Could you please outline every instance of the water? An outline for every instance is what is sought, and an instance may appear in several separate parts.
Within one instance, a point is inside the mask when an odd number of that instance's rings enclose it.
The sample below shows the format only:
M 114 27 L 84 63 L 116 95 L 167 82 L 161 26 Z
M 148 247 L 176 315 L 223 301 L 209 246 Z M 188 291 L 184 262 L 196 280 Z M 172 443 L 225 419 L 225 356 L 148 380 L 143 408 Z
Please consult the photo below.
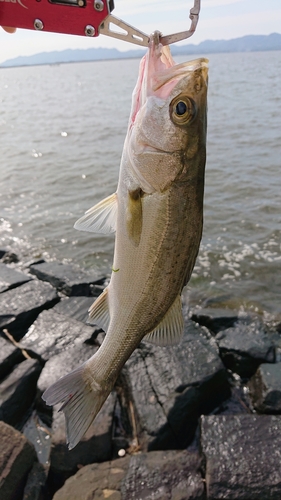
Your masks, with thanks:
M 0 70 L 0 155 L 0 247 L 7 247 L 20 254 L 23 260 L 41 256 L 47 259 L 55 258 L 61 261 L 72 261 L 86 267 L 99 267 L 109 274 L 113 257 L 114 237 L 78 232 L 73 229 L 74 222 L 90 207 L 116 189 L 120 159 L 129 116 L 131 95 L 138 73 L 139 60 L 123 60 L 35 67 L 4 69 Z M 206 176 L 204 235 L 197 263 L 188 290 L 190 304 L 214 304 L 261 312 L 270 317 L 280 318 L 281 312 L 280 290 L 281 286 L 281 198 L 280 194 L 281 174 L 281 92 L 280 88 L 281 66 L 281 52 L 263 52 L 259 53 L 211 54 L 210 59 L 209 107 L 208 118 L 208 154 Z

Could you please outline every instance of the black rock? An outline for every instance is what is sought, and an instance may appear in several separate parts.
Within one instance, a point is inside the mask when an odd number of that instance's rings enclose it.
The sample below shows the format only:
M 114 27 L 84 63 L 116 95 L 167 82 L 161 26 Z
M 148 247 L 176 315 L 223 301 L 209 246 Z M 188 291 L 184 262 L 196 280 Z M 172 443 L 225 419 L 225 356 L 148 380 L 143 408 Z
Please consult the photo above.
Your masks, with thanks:
M 4 253 L 1 258 L 2 262 L 6 264 L 18 263 L 19 262 L 19 258 L 18 257 L 14 252 L 10 251 L 4 251 Z
M 104 277 L 96 273 L 88 272 L 68 264 L 64 264 L 53 261 L 54 262 L 45 262 L 41 264 L 30 266 L 30 272 L 36 275 L 38 279 L 48 282 L 58 290 L 69 296 L 80 296 L 78 295 L 90 296 L 94 294 L 94 285 L 103 283 Z
M 30 351 L 45 360 L 47 360 L 72 346 L 80 345 L 91 337 L 93 332 L 93 327 L 87 326 L 82 323 L 55 312 L 51 309 L 41 313 L 21 341 L 21 346 L 28 351 Z
M 250 323 L 245 323 L 239 320 L 234 327 L 225 330 L 219 333 L 216 337 L 219 347 L 221 357 L 226 367 L 244 378 L 252 377 L 261 362 L 270 362 L 274 363 L 275 359 L 275 348 L 270 338 L 267 334 L 262 324 L 258 321 L 254 321 Z
M 281 363 L 271 364 L 265 363 L 267 364 L 261 364 L 256 373 L 249 382 L 250 393 L 254 407 L 259 413 L 265 413 L 276 414 L 281 413 Z
M 238 319 L 238 313 L 232 310 L 224 308 L 213 308 L 204 308 L 196 311 L 192 314 L 191 319 L 196 322 L 202 326 L 206 326 L 209 330 L 215 334 L 222 330 L 233 326 Z
M 4 338 L 0 337 L 0 381 L 4 377 L 11 371 L 15 364 L 17 364 L 24 360 L 24 357 L 21 350 L 13 345 L 13 344 Z
M 255 415 L 244 415 L 226 416 L 214 415 L 201 417 L 201 447 L 206 463 L 206 483 L 208 500 L 228 499 L 237 500 L 281 500 L 281 457 L 280 453 L 281 441 L 281 417 L 277 416 Z
M 25 413 L 31 405 L 36 395 L 36 384 L 41 371 L 41 366 L 37 360 L 31 359 L 27 359 L 15 367 L 13 371 L 0 383 L 0 420 L 15 426 L 21 422 Z
M 0 263 L 0 293 L 5 291 L 16 287 L 22 284 L 31 280 L 31 277 L 21 272 L 15 270 L 2 263 Z
M 94 297 L 80 297 L 70 297 L 61 301 L 52 309 L 56 312 L 75 319 L 78 321 L 81 321 L 85 323 L 89 323 L 89 315 L 88 311 L 94 301 Z
M 0 498 L 4 500 L 18 500 L 22 499 L 25 484 L 28 474 L 36 460 L 36 455 L 33 447 L 21 433 L 5 423 L 0 421 Z
M 230 395 L 226 371 L 220 359 L 213 339 L 206 336 L 206 332 L 199 326 L 190 321 L 186 324 L 183 340 L 179 346 L 163 348 L 141 344 L 140 348 L 136 350 L 126 364 L 124 372 L 128 386 L 128 391 L 135 407 L 137 424 L 143 447 L 150 449 L 181 449 L 185 447 L 192 441 L 197 424 L 197 419 L 202 413 L 209 412 Z
M 33 280 L 14 289 L 5 292 L 1 294 L 0 309 L 0 328 L 7 328 L 16 340 L 19 340 L 24 334 L 42 310 L 53 306 L 59 299 L 54 289 L 49 284 L 34 280 Z

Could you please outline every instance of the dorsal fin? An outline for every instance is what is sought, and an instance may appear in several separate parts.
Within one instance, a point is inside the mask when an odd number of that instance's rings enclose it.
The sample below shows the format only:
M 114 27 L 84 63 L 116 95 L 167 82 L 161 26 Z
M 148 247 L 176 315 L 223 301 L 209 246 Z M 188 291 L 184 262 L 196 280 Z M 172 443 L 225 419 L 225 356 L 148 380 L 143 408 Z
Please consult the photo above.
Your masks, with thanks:
M 178 296 L 162 320 L 155 329 L 145 336 L 143 340 L 156 345 L 161 346 L 165 346 L 178 344 L 181 341 L 183 333 L 183 319 L 181 299 L 180 296 Z
M 117 194 L 115 193 L 104 199 L 94 206 L 87 211 L 84 216 L 79 219 L 74 225 L 75 229 L 83 231 L 95 232 L 104 234 L 114 232 L 116 229 L 117 205 Z
M 101 295 L 98 297 L 92 305 L 89 310 L 89 317 L 101 328 L 106 332 L 107 332 L 110 320 L 110 314 L 108 304 L 108 288 L 105 288 Z

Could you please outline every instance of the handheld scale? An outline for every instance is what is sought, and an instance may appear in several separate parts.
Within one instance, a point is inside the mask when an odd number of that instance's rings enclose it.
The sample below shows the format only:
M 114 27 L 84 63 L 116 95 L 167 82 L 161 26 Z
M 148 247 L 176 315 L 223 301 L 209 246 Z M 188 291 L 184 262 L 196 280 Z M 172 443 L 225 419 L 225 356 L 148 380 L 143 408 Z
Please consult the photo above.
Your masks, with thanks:
M 148 46 L 149 42 L 149 36 L 119 19 L 111 15 L 114 8 L 114 0 L 0 0 L 0 26 L 7 26 L 34 30 L 68 34 L 92 37 L 96 37 L 100 34 L 102 34 L 143 46 Z M 182 40 L 191 36 L 195 31 L 198 20 L 200 8 L 200 0 L 194 0 L 194 5 L 190 12 L 191 25 L 190 30 L 170 35 L 160 37 L 161 45 L 167 45 Z

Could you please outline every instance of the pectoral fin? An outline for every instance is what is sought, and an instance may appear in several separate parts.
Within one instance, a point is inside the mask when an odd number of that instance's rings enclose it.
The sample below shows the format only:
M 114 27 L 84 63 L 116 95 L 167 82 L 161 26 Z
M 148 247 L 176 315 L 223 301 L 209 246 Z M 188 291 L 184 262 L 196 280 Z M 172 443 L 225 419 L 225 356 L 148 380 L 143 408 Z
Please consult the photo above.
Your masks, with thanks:
M 131 241 L 135 246 L 139 246 L 142 230 L 142 201 L 143 191 L 139 188 L 128 192 L 127 218 L 126 222 L 128 235 Z
M 110 320 L 110 316 L 108 304 L 108 290 L 106 287 L 102 294 L 98 297 L 92 305 L 89 310 L 89 317 L 101 328 L 102 328 L 106 333 L 108 328 Z
M 95 232 L 104 234 L 114 232 L 116 229 L 117 205 L 117 194 L 115 193 L 110 196 L 106 198 L 87 211 L 83 217 L 82 217 L 75 223 L 74 228 L 83 231 Z
M 143 340 L 156 345 L 161 346 L 175 345 L 175 344 L 179 343 L 182 338 L 183 332 L 183 319 L 181 299 L 179 295 L 173 304 L 157 327 L 151 332 L 144 337 Z

